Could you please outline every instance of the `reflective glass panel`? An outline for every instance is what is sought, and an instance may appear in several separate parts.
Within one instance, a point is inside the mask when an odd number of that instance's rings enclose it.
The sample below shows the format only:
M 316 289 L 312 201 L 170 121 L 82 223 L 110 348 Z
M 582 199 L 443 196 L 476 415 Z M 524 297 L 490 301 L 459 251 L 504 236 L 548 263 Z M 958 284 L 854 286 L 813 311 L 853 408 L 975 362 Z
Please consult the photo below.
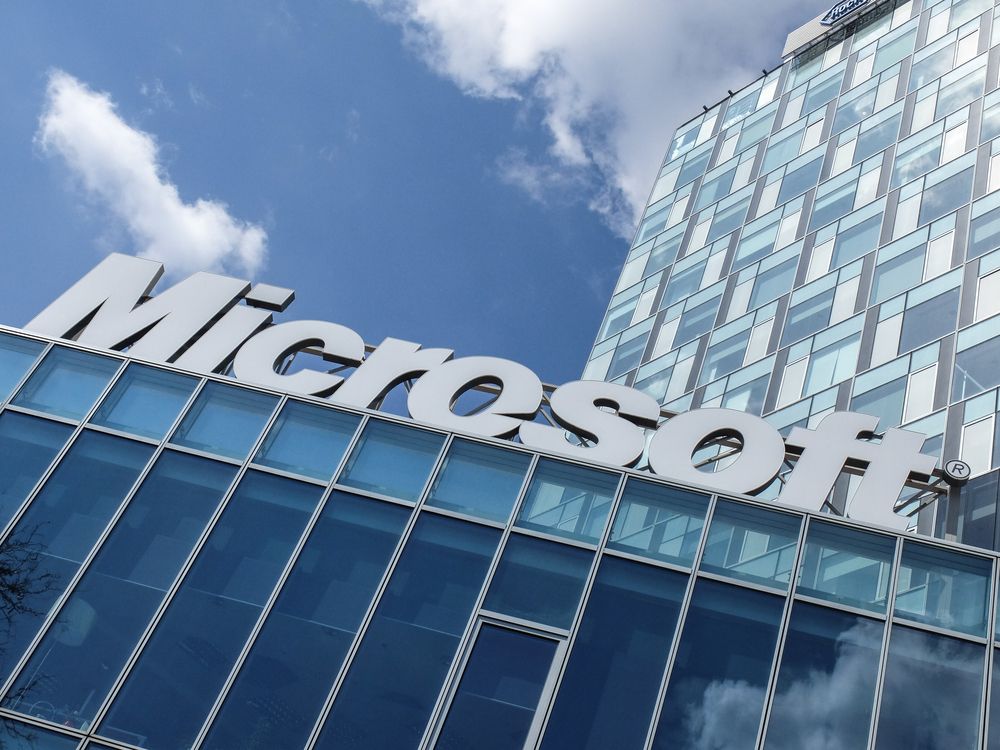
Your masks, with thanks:
M 442 467 L 431 489 L 427 502 L 430 505 L 466 513 L 501 522 L 507 521 L 519 493 L 531 459 L 529 454 L 511 451 L 456 438 L 451 445 Z
M 520 750 L 524 746 L 556 648 L 556 641 L 485 624 L 479 633 L 435 748 L 442 750 Z
M 606 750 L 642 750 L 687 583 L 687 575 L 606 555 L 601 562 L 542 742 L 542 750 Z
M 794 606 L 782 654 L 766 737 L 765 750 L 801 750 L 805 748 L 826 747 L 842 750 L 866 750 L 874 705 L 876 682 L 884 626 L 882 622 L 798 601 Z
M 876 750 L 974 750 L 978 745 L 984 663 L 984 646 L 897 625 L 892 627 L 875 744 Z M 921 689 L 917 686 L 932 686 L 932 689 Z
M 91 421 L 95 424 L 160 440 L 174 422 L 197 384 L 197 378 L 136 364 L 130 364 L 103 402 Z
M 277 469 L 323 480 L 329 480 L 343 457 L 361 419 L 356 415 L 295 401 L 287 401 L 253 461 Z
M 885 613 L 888 588 L 895 545 L 895 538 L 814 520 L 808 530 L 797 587 L 798 593 L 880 613 Z
M 0 416 L 0 527 L 5 526 L 15 514 L 71 434 L 73 429 L 67 425 L 5 410 Z
M 697 582 L 684 626 L 653 743 L 654 750 L 700 750 L 704 748 L 724 748 L 728 750 L 752 750 L 755 746 L 784 603 L 783 597 L 705 579 Z
M 497 529 L 426 513 L 417 521 L 346 676 L 316 746 L 320 750 L 416 747 L 419 742 L 469 620 L 501 534 Z
M 86 430 L 77 439 L 0 547 L 0 570 L 5 571 L 3 585 L 15 600 L 6 606 L 0 626 L 0 674 L 6 676 L 44 621 L 46 614 L 62 593 L 132 487 L 154 450 L 149 445 Z
M 508 540 L 483 605 L 485 609 L 557 627 L 569 628 L 575 615 L 593 556 L 592 551 L 513 533 Z
M 541 459 L 538 463 L 526 496 L 518 515 L 518 525 L 581 540 L 595 542 L 599 540 L 605 527 L 618 480 L 618 475 L 548 459 Z
M 167 451 L 158 459 L 112 531 L 21 672 L 4 701 L 4 707 L 30 712 L 29 705 L 48 704 L 60 724 L 88 730 L 100 705 L 181 568 L 236 473 L 236 467 L 200 457 Z
M 906 541 L 903 548 L 894 612 L 895 616 L 970 634 L 985 636 L 988 616 L 988 599 L 990 592 L 991 564 L 989 560 L 941 548 Z
M 985 750 L 1000 750 L 1000 651 L 994 647 L 991 651 L 992 663 L 992 686 L 990 694 L 988 714 L 989 734 Z
M 273 750 L 303 747 L 391 558 L 411 511 L 405 507 L 337 492 L 330 498 L 228 695 L 202 747 L 223 750 L 242 746 L 250 736 L 261 746 Z
M 5 750 L 72 750 L 78 746 L 80 740 L 24 723 L 3 718 L 0 722 L 0 746 Z M 45 707 L 39 707 L 38 713 L 44 714 Z M 39 718 L 49 718 L 43 715 Z
M 340 484 L 410 501 L 416 501 L 424 488 L 444 441 L 444 436 L 439 434 L 379 420 L 370 420 L 366 425 L 361 437 L 338 480 Z
M 629 478 L 616 515 L 608 546 L 622 551 L 649 556 L 688 567 L 692 565 L 700 538 L 709 501 L 708 495 Z
M 103 391 L 120 365 L 118 360 L 81 351 L 54 346 L 14 398 L 13 403 L 20 406 L 72 419 L 82 419 Z
M 7 398 L 39 355 L 46 345 L 42 342 L 0 333 L 0 400 Z
M 795 555 L 796 546 L 801 518 L 791 515 L 719 499 L 713 516 L 700 569 L 742 580 L 787 588 Z
M 240 460 L 244 459 L 259 436 L 279 399 L 268 394 L 209 381 L 205 386 L 173 435 L 172 443 Z
M 192 744 L 286 563 L 321 495 L 321 487 L 254 471 L 245 475 L 213 530 L 100 725 L 102 735 L 150 748 L 186 748 Z

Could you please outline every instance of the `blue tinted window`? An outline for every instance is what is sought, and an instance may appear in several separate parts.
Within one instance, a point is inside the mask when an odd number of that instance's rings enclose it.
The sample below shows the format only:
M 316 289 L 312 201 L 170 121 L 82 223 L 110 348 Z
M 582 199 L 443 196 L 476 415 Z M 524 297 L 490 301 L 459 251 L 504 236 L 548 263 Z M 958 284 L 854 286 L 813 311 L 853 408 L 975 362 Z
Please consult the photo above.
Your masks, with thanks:
M 55 347 L 50 351 L 12 401 L 16 405 L 73 419 L 81 419 L 92 407 L 120 365 L 118 360 L 89 353 L 60 347 Z
M 530 462 L 530 455 L 502 449 L 457 438 L 450 447 L 441 470 L 429 493 L 428 504 L 503 522 L 508 519 L 521 487 Z
M 9 522 L 71 434 L 72 428 L 66 425 L 5 410 L 0 416 L 0 529 Z
M 991 655 L 992 665 L 992 687 L 989 701 L 988 716 L 989 734 L 985 750 L 1000 750 L 1000 688 L 1000 650 L 994 648 Z
M 896 625 L 892 627 L 875 746 L 876 750 L 973 750 L 978 747 L 984 661 L 984 646 Z M 927 689 L 914 689 L 922 685 Z
M 0 333 L 0 400 L 6 399 L 28 370 L 45 346 L 43 342 Z
M 740 503 L 719 500 L 714 513 L 700 567 L 704 570 L 734 578 L 784 588 L 788 585 L 794 560 L 801 518 Z
M 0 746 L 5 750 L 73 750 L 80 743 L 77 739 L 51 731 L 48 731 L 32 725 L 3 718 L 0 722 Z M 39 706 L 34 714 L 40 718 L 51 719 L 47 714 L 47 706 Z
M 899 353 L 907 352 L 946 335 L 955 330 L 959 305 L 960 289 L 956 288 L 909 308 L 905 311 L 900 336 Z
M 91 421 L 96 424 L 160 440 L 174 422 L 197 384 L 197 380 L 192 377 L 131 363 L 102 404 Z
M 235 475 L 236 467 L 199 457 L 167 451 L 161 455 L 96 556 L 14 684 L 3 705 L 18 711 L 37 703 L 60 707 L 59 723 L 87 729 L 101 703 L 182 566 Z
M 479 633 L 435 748 L 442 750 L 517 750 L 524 746 L 556 648 L 556 641 L 485 624 Z
M 782 335 L 781 344 L 783 346 L 816 333 L 826 327 L 830 321 L 835 290 L 831 288 L 789 308 Z
M 992 565 L 990 560 L 937 547 L 908 542 L 904 544 L 896 591 L 895 616 L 975 635 L 985 636 L 988 616 L 988 603 Z
M 921 225 L 946 215 L 971 200 L 974 170 L 972 166 L 924 189 L 921 201 L 918 224 Z
M 240 460 L 244 459 L 263 429 L 277 402 L 277 398 L 267 394 L 213 382 L 208 382 L 173 435 L 172 443 Z
M 370 420 L 366 425 L 363 433 L 338 481 L 345 485 L 415 502 L 423 490 L 444 440 L 442 435 L 397 424 L 378 420 Z
M 576 613 L 593 554 L 587 550 L 512 533 L 509 538 L 485 600 L 484 608 L 493 611 L 562 628 L 569 628 Z
M 542 458 L 538 463 L 525 499 L 518 515 L 518 525 L 581 540 L 597 542 L 603 533 L 619 478 L 618 475 Z
M 820 737 L 825 739 L 825 746 L 846 750 L 866 750 L 874 705 L 876 681 L 884 626 L 882 622 L 801 602 L 794 606 L 782 654 L 766 737 L 765 750 L 800 750 L 811 747 Z
M 17 592 L 17 602 L 7 608 L 0 631 L 0 672 L 5 676 L 38 630 L 50 608 L 61 594 L 130 490 L 153 451 L 151 446 L 86 430 L 77 440 L 52 474 L 0 548 L 3 571 L 9 571 L 5 588 Z
M 627 484 L 612 529 L 609 547 L 636 554 L 646 555 L 681 565 L 690 566 L 694 560 L 703 527 L 709 499 L 707 495 L 662 485 L 630 479 Z
M 421 517 L 408 541 L 334 703 L 316 747 L 325 750 L 349 748 L 409 748 L 418 745 L 474 607 L 499 538 L 499 530 L 426 513 Z
M 683 574 L 606 556 L 602 562 L 583 617 L 542 743 L 543 750 L 607 750 L 642 750 L 666 662 L 687 580 Z
M 145 747 L 189 747 L 195 738 L 271 592 L 320 497 L 322 488 L 252 471 L 245 476 L 214 529 L 101 724 L 101 734 Z
M 810 525 L 803 554 L 797 588 L 798 593 L 880 613 L 885 613 L 889 581 L 896 540 L 891 537 L 814 520 Z
M 784 597 L 701 579 L 696 585 L 653 742 L 653 750 L 696 750 L 706 747 L 730 750 L 752 750 L 755 746 L 784 603 Z
M 276 422 L 271 428 L 255 458 L 255 462 L 281 470 L 329 481 L 340 462 L 360 422 L 360 416 L 290 400 L 284 406 Z
M 409 516 L 408 508 L 336 492 L 329 500 L 237 678 L 202 747 L 223 750 L 239 747 L 250 737 L 271 750 L 303 747 L 387 566 Z

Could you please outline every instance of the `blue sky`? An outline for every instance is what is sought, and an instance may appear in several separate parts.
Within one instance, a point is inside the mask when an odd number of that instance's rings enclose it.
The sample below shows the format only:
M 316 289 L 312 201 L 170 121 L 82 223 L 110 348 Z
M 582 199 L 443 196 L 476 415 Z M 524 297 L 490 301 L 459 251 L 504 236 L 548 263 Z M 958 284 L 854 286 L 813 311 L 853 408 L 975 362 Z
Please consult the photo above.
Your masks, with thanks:
M 821 3 L 775 0 L 764 7 L 721 0 L 655 2 L 525 3 L 512 0 L 368 0 L 362 2 L 79 3 L 7 3 L 0 12 L 0 195 L 0 240 L 5 262 L 0 288 L 0 322 L 21 325 L 109 251 L 164 255 L 169 268 L 213 268 L 297 289 L 297 300 L 283 318 L 329 319 L 352 327 L 372 344 L 389 335 L 455 350 L 458 355 L 486 354 L 516 359 L 555 384 L 578 377 L 627 248 L 627 236 L 675 125 L 773 64 L 786 32 L 823 10 Z M 260 250 L 259 264 L 212 244 Z

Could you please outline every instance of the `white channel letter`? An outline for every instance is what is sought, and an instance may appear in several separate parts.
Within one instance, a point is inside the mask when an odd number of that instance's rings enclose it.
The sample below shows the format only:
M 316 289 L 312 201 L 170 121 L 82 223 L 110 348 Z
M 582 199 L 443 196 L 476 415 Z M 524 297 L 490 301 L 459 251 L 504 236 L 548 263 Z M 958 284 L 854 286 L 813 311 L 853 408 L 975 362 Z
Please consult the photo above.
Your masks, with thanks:
M 651 440 L 648 451 L 648 460 L 655 473 L 681 483 L 692 483 L 728 493 L 751 494 L 762 489 L 772 482 L 779 472 L 785 457 L 785 445 L 776 429 L 759 417 L 744 412 L 719 408 L 705 408 L 682 413 L 672 418 L 659 428 Z M 736 438 L 742 443 L 742 451 L 731 465 L 714 473 L 703 472 L 694 466 L 692 456 L 699 446 L 709 439 Z
M 452 358 L 453 350 L 443 348 L 423 349 L 419 344 L 394 338 L 386 338 L 374 351 L 367 356 L 360 366 L 333 395 L 329 400 L 346 405 L 364 408 L 373 408 L 395 387 L 406 380 L 416 377 Z
M 408 409 L 412 418 L 449 429 L 494 437 L 506 437 L 516 432 L 524 419 L 531 419 L 541 405 L 542 385 L 537 375 L 526 367 L 513 361 L 494 357 L 476 356 L 450 360 L 426 372 L 413 386 L 408 397 Z M 459 415 L 451 410 L 465 392 L 477 386 L 486 384 L 499 386 L 500 394 L 475 414 Z
M 145 301 L 163 272 L 163 265 L 157 262 L 120 254 L 110 254 L 25 326 L 26 330 L 61 338 L 74 338 L 85 345 L 113 349 L 130 346 L 130 355 L 170 363 L 240 299 L 251 287 L 247 281 L 203 272 L 195 273 L 149 300 Z
M 867 462 L 867 468 L 847 510 L 848 517 L 896 529 L 904 529 L 908 524 L 907 519 L 894 513 L 894 505 L 905 483 L 913 472 L 926 479 L 935 468 L 936 458 L 920 453 L 925 437 L 917 433 L 895 428 L 887 429 L 880 444 L 860 439 L 874 432 L 878 424 L 878 417 L 850 412 L 834 412 L 823 419 L 815 430 L 794 427 L 786 442 L 791 447 L 801 449 L 802 453 L 781 492 L 779 501 L 815 511 L 819 511 L 848 460 Z
M 233 363 L 234 376 L 239 380 L 256 383 L 273 389 L 310 395 L 325 395 L 334 390 L 345 379 L 330 373 L 312 369 L 305 369 L 289 374 L 282 374 L 277 371 L 288 356 L 309 349 L 318 351 L 324 360 L 346 365 L 358 365 L 364 357 L 364 343 L 360 335 L 347 327 L 324 321 L 307 320 L 281 323 L 270 327 L 250 338 L 238 351 Z
M 554 390 L 549 400 L 553 418 L 562 427 L 555 427 L 534 422 L 525 422 L 520 425 L 519 436 L 524 444 L 538 448 L 565 453 L 586 460 L 600 461 L 619 466 L 632 466 L 641 456 L 646 442 L 642 427 L 655 428 L 659 415 L 659 405 L 656 400 L 644 393 L 623 385 L 604 382 L 579 380 L 567 383 Z M 568 442 L 565 434 L 567 430 L 597 444 L 587 447 Z M 600 407 L 612 408 L 613 412 L 605 411 Z

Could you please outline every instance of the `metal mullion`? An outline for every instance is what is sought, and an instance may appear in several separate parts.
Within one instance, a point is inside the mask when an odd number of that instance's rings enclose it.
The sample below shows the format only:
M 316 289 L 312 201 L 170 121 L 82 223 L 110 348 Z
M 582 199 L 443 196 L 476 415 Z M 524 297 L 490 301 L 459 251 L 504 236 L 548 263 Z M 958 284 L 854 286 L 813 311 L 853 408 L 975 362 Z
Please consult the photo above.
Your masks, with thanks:
M 243 478 L 249 470 L 250 459 L 263 441 L 276 420 L 288 396 L 279 399 L 264 427 L 248 453 L 248 457 L 237 471 L 233 479 L 178 573 L 170 584 L 153 616 L 146 627 L 97 711 L 91 724 L 91 731 L 96 731 L 113 703 L 163 616 L 197 560 L 205 544 L 230 502 Z M 182 412 L 179 421 L 187 415 Z M 190 403 L 194 402 L 193 395 Z
M 897 537 L 889 588 L 887 595 L 887 618 L 884 629 L 879 660 L 877 676 L 874 694 L 874 703 L 869 730 L 868 748 L 873 748 L 875 742 L 880 713 L 885 676 L 887 666 L 891 631 L 892 631 L 892 616 L 895 606 L 895 600 L 903 548 L 903 541 L 902 537 Z
M 11 532 L 16 526 L 48 480 L 60 465 L 67 454 L 82 433 L 88 421 L 100 406 L 104 399 L 117 382 L 127 365 L 127 360 L 119 360 L 119 368 L 113 373 L 105 387 L 96 399 L 94 403 L 75 426 L 63 446 L 56 454 L 38 481 L 33 487 L 10 520 L 0 531 L 0 547 L 5 544 Z
M 18 405 L 8 403 L 4 408 L 5 412 L 17 413 L 32 417 L 45 419 L 51 421 L 71 426 L 75 426 L 81 423 L 80 420 L 73 419 L 68 417 Z
M 25 714 L 20 714 L 5 708 L 0 707 L 0 718 L 6 719 L 63 735 L 78 740 L 78 745 L 87 739 L 83 732 L 43 719 Z
M 421 508 L 421 512 L 449 517 L 454 519 L 476 523 L 481 525 L 488 526 L 501 530 L 507 527 L 505 523 L 491 519 L 478 517 L 470 514 L 430 505 L 425 505 Z
M 522 536 L 527 536 L 568 546 L 571 546 L 593 552 L 597 550 L 598 546 L 592 542 L 585 542 L 575 538 L 555 534 L 537 529 L 517 526 L 515 521 L 514 529 L 516 533 Z
M 418 502 L 380 493 L 361 488 L 358 488 L 334 482 L 333 485 L 334 490 L 356 495 L 379 501 L 402 505 L 412 508 L 417 506 Z
M 696 552 L 692 563 L 692 567 L 680 607 L 671 642 L 657 694 L 644 745 L 645 750 L 651 750 L 667 689 L 674 665 L 697 579 L 697 569 L 707 543 L 708 532 L 719 497 L 714 495 L 710 499 Z
M 650 566 L 679 572 L 685 575 L 691 574 L 690 568 L 677 563 L 650 557 L 646 557 L 640 554 L 627 552 L 623 550 L 615 548 L 606 548 L 601 550 L 602 556 L 608 556 L 631 561 Z
M 951 638 L 981 645 L 988 643 L 989 639 L 981 636 L 977 636 L 967 633 L 916 621 L 903 617 L 894 616 L 891 621 L 894 623 L 911 629 Z
M 36 648 L 51 628 L 62 608 L 76 589 L 79 583 L 100 551 L 152 471 L 167 446 L 167 437 L 171 431 L 180 421 L 187 407 L 193 402 L 205 381 L 201 381 L 195 387 L 163 438 L 159 441 L 139 475 L 99 536 L 70 579 L 65 589 L 50 608 L 40 628 L 18 660 L 9 675 L 0 687 L 0 697 L 5 697 Z M 128 435 L 115 432 L 120 438 L 129 439 Z M 84 425 L 84 429 L 91 429 L 89 425 Z
M 991 580 L 991 595 L 989 599 L 990 609 L 988 616 L 988 636 L 982 694 L 982 710 L 980 716 L 980 730 L 979 741 L 981 746 L 985 746 L 988 740 L 990 705 L 991 694 L 995 686 L 992 679 L 992 666 L 994 658 L 995 642 L 996 615 L 997 577 L 998 573 L 997 566 L 994 565 Z
M 565 648 L 562 654 L 562 661 L 555 673 L 551 693 L 543 694 L 548 700 L 539 720 L 537 716 L 538 731 L 535 737 L 535 747 L 539 746 L 548 722 L 568 664 L 568 658 L 579 634 L 579 630 L 590 598 L 603 557 L 602 552 L 610 538 L 615 519 L 628 483 L 628 476 L 622 473 L 609 509 L 608 518 L 592 562 L 577 610 L 569 629 L 569 635 L 565 642 Z
M 885 612 L 881 613 L 859 607 L 828 600 L 799 593 L 793 595 L 794 600 L 838 611 L 856 615 L 883 622 L 888 620 L 887 616 Z
M 441 449 L 424 485 L 418 502 L 412 505 L 406 504 L 410 509 L 410 515 L 383 573 L 368 606 L 337 671 L 304 745 L 305 748 L 312 748 L 318 740 L 337 697 L 372 622 L 379 605 L 419 519 L 421 506 L 432 485 L 454 439 L 454 435 L 447 435 Z M 366 414 L 365 421 L 360 425 L 356 436 L 359 441 L 369 418 Z M 344 491 L 353 492 L 352 488 L 344 487 Z M 334 490 L 341 486 L 334 483 Z M 354 450 L 345 453 L 349 457 Z M 337 474 L 342 473 L 345 463 Z M 403 504 L 397 499 L 396 504 Z
M 97 424 L 89 423 L 84 426 L 86 430 L 93 432 L 97 432 L 115 437 L 124 438 L 136 442 L 142 443 L 156 447 L 160 445 L 162 441 L 143 435 L 136 434 L 125 431 L 107 427 Z
M 199 748 L 204 741 L 223 704 L 246 661 L 260 633 L 268 619 L 284 586 L 295 567 L 305 546 L 312 535 L 331 497 L 335 491 L 333 482 L 323 483 L 325 487 L 314 511 L 307 523 L 282 572 L 274 586 L 231 669 L 192 744 L 192 750 Z M 366 420 L 362 420 L 358 425 L 334 472 L 339 473 L 360 438 L 363 424 Z M 297 479 L 295 475 L 280 473 L 279 475 Z
M 304 483 L 322 487 L 325 489 L 333 486 L 329 481 L 310 476 L 276 468 L 253 462 L 249 465 L 251 470 L 276 476 Z
M 777 678 L 786 641 L 794 602 L 794 591 L 796 587 L 810 520 L 807 516 L 800 525 L 798 544 L 790 575 L 788 588 L 781 620 L 779 625 L 778 636 L 769 674 L 768 685 L 765 691 L 765 700 L 759 720 L 757 741 L 756 746 L 762 749 L 771 713 L 773 699 L 777 684 Z
M 696 576 L 701 579 L 710 580 L 742 588 L 748 589 L 779 596 L 790 596 L 788 589 L 782 589 L 778 587 L 757 582 L 724 575 L 719 573 L 707 571 L 697 571 Z
M 430 748 L 436 740 L 443 724 L 445 703 L 448 694 L 459 673 L 459 657 L 469 645 L 471 636 L 470 632 L 480 615 L 488 591 L 501 559 L 523 503 L 524 503 L 540 459 L 539 455 L 534 455 L 526 472 L 507 523 L 501 534 L 494 554 L 475 602 L 471 617 L 463 632 L 456 655 L 453 659 L 441 688 L 419 744 L 419 748 Z

